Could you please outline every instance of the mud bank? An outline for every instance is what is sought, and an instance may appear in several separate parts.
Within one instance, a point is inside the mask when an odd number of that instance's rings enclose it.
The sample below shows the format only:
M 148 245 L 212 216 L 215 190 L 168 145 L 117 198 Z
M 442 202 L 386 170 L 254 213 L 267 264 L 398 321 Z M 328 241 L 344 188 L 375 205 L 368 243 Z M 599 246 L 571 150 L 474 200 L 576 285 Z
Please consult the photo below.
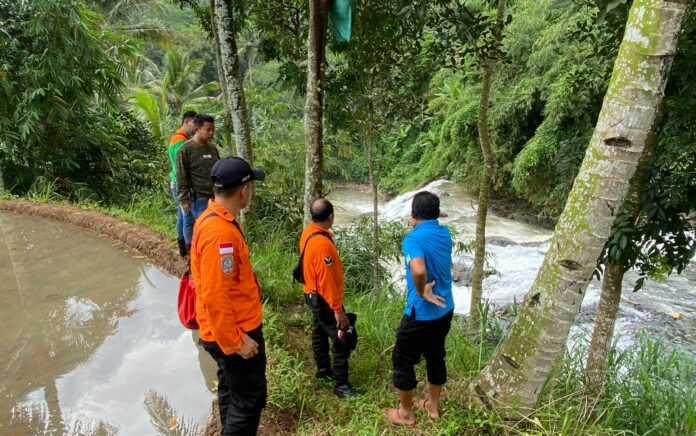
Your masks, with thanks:
M 116 217 L 93 211 L 88 211 L 72 206 L 33 202 L 25 200 L 0 200 L 0 210 L 52 219 L 88 230 L 122 244 L 128 248 L 142 255 L 159 268 L 175 276 L 179 276 L 186 270 L 187 264 L 179 255 L 175 242 L 166 236 L 137 224 L 122 221 Z

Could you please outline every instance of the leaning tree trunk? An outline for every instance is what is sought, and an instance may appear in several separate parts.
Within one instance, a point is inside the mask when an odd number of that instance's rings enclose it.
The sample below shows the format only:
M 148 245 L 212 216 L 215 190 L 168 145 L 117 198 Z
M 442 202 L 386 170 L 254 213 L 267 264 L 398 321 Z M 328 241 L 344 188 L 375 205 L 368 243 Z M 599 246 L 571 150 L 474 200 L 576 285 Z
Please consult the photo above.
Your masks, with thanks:
M 609 352 L 620 303 L 624 274 L 631 265 L 625 265 L 610 259 L 607 264 L 603 279 L 601 292 L 585 370 L 585 387 L 592 391 L 601 392 L 603 387 Z M 662 119 L 664 104 L 662 104 L 656 116 L 650 133 L 646 141 L 644 151 L 639 163 L 638 169 L 631 180 L 625 202 L 621 210 L 623 214 L 628 214 L 629 221 L 636 223 L 639 217 L 642 204 L 640 194 L 647 183 L 649 176 L 649 163 L 652 158 L 657 137 L 657 127 Z
M 475 245 L 475 251 L 472 270 L 472 283 L 470 305 L 470 328 L 473 332 L 479 322 L 479 305 L 481 301 L 484 262 L 485 256 L 485 232 L 489 191 L 493 168 L 494 158 L 491 147 L 489 133 L 488 118 L 491 84 L 497 50 L 501 40 L 504 23 L 506 0 L 499 0 L 498 4 L 495 31 L 495 46 L 492 55 L 484 60 L 483 71 L 483 82 L 478 113 L 478 128 L 480 145 L 484 161 L 484 167 L 482 179 L 480 183 L 478 200 Z
M 304 109 L 305 166 L 304 213 L 304 220 L 306 224 L 311 220 L 310 209 L 311 203 L 322 194 L 323 166 L 323 97 L 324 63 L 326 40 L 326 30 L 328 21 L 328 7 L 327 0 L 310 0 L 307 74 L 306 97 Z
M 519 314 L 491 362 L 469 386 L 469 395 L 509 416 L 531 415 L 552 367 L 564 349 L 570 327 L 578 311 L 599 256 L 628 189 L 629 182 L 636 168 L 660 104 L 680 33 L 692 1 L 635 0 L 631 7 L 625 32 L 614 67 L 613 73 L 593 135 L 563 212 L 556 227 L 550 247 L 537 276 L 526 297 Z
M 216 0 L 211 0 L 211 25 L 213 40 L 215 47 L 215 53 L 218 76 L 218 80 L 220 84 L 222 99 L 223 97 L 224 115 L 224 129 L 223 134 L 225 141 L 230 148 L 233 148 L 232 139 L 232 117 L 231 113 L 228 89 L 227 80 L 223 70 L 220 40 L 216 25 L 215 12 L 215 6 Z
M 373 200 L 373 217 L 372 221 L 373 225 L 372 243 L 373 267 L 373 285 L 374 291 L 378 296 L 381 292 L 381 274 L 379 262 L 380 256 L 379 227 L 379 213 L 378 208 L 379 204 L 378 183 L 375 159 L 373 130 L 374 114 L 374 109 L 371 100 L 368 104 L 368 118 L 366 140 L 366 144 L 369 176 Z
M 215 12 L 217 32 L 220 43 L 220 55 L 223 66 L 222 70 L 227 90 L 228 98 L 231 108 L 232 122 L 235 136 L 237 155 L 252 164 L 252 148 L 249 118 L 246 106 L 243 84 L 243 78 L 241 73 L 237 51 L 235 22 L 233 8 L 230 0 L 215 0 Z

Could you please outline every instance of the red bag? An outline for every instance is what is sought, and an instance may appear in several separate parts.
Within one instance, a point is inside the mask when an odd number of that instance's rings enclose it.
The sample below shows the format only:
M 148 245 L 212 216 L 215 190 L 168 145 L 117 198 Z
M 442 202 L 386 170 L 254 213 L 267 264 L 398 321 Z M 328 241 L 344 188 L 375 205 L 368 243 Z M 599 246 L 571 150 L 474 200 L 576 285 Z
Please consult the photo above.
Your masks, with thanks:
M 178 303 L 177 307 L 180 320 L 182 324 L 185 328 L 195 330 L 199 329 L 199 326 L 196 320 L 196 303 L 195 286 L 193 280 L 188 271 L 182 275 L 179 286 Z

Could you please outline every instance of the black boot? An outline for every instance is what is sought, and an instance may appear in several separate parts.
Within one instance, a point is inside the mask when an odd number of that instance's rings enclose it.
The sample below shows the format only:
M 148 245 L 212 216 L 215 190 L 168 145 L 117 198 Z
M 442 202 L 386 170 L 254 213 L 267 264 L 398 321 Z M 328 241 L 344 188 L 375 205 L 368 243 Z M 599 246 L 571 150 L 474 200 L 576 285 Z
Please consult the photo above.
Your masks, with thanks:
M 317 370 L 315 378 L 320 381 L 332 381 L 333 377 L 333 373 L 332 369 L 328 368 L 330 369 L 321 369 Z
M 177 239 L 178 246 L 180 255 L 182 257 L 186 257 L 188 253 L 188 251 L 187 246 L 184 239 L 183 238 L 181 239 Z
M 344 384 L 338 385 L 334 387 L 334 393 L 338 398 L 343 399 L 354 398 L 359 396 L 358 392 L 354 389 L 352 387 L 348 382 Z

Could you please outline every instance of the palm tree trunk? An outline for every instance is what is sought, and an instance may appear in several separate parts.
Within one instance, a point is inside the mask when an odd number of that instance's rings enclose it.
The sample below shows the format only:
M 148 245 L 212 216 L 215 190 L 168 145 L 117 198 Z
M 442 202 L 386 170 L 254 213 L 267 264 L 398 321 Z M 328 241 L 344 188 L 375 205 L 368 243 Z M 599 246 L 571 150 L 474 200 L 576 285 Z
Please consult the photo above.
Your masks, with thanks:
M 597 311 L 595 324 L 588 353 L 588 357 L 585 369 L 585 386 L 590 390 L 597 392 L 602 392 L 605 373 L 608 362 L 608 357 L 621 298 L 623 278 L 630 265 L 622 265 L 614 260 L 609 260 L 604 274 L 601 293 Z M 657 128 L 662 119 L 664 104 L 661 104 L 646 142 L 644 151 L 639 163 L 638 169 L 632 178 L 624 205 L 622 207 L 622 214 L 628 213 L 630 221 L 636 223 L 639 217 L 642 204 L 640 194 L 647 183 L 649 178 L 649 165 L 654 152 L 654 145 L 657 139 Z
M 588 284 L 639 161 L 660 105 L 678 41 L 691 1 L 635 0 L 631 7 L 625 32 L 595 130 L 563 212 L 556 227 L 551 245 L 538 274 L 525 299 L 518 318 L 510 327 L 507 335 L 491 362 L 469 386 L 472 397 L 511 416 L 513 410 L 526 416 L 532 412 L 553 365 L 564 350 L 569 330 L 579 309 Z
M 304 222 L 310 222 L 310 207 L 312 202 L 322 194 L 323 167 L 323 90 L 326 31 L 328 16 L 328 5 L 327 0 L 310 0 L 307 74 L 306 97 L 304 112 L 305 163 Z
M 215 6 L 216 0 L 211 0 L 211 25 L 215 47 L 216 64 L 218 73 L 218 80 L 220 84 L 221 91 L 225 113 L 224 114 L 224 127 L 223 134 L 226 144 L 230 147 L 232 147 L 232 120 L 227 79 L 224 73 L 222 61 L 220 40 L 216 24 L 215 15 Z
M 487 205 L 494 161 L 490 140 L 488 121 L 491 83 L 495 64 L 495 60 L 489 57 L 485 61 L 483 69 L 483 81 L 478 114 L 478 128 L 480 145 L 484 161 L 483 176 L 480 183 L 478 201 L 476 228 L 475 251 L 472 270 L 472 283 L 470 305 L 470 329 L 474 332 L 479 323 L 479 305 L 481 301 L 484 262 L 485 256 L 485 232 L 487 213 Z M 497 11 L 495 33 L 496 37 L 495 52 L 500 44 L 504 23 L 506 0 L 499 0 Z
M 242 78 L 237 51 L 236 32 L 233 9 L 230 0 L 216 0 L 215 5 L 215 23 L 220 44 L 220 53 L 227 90 L 228 98 L 231 108 L 232 121 L 235 136 L 237 155 L 252 164 L 252 147 L 249 118 L 246 105 Z

